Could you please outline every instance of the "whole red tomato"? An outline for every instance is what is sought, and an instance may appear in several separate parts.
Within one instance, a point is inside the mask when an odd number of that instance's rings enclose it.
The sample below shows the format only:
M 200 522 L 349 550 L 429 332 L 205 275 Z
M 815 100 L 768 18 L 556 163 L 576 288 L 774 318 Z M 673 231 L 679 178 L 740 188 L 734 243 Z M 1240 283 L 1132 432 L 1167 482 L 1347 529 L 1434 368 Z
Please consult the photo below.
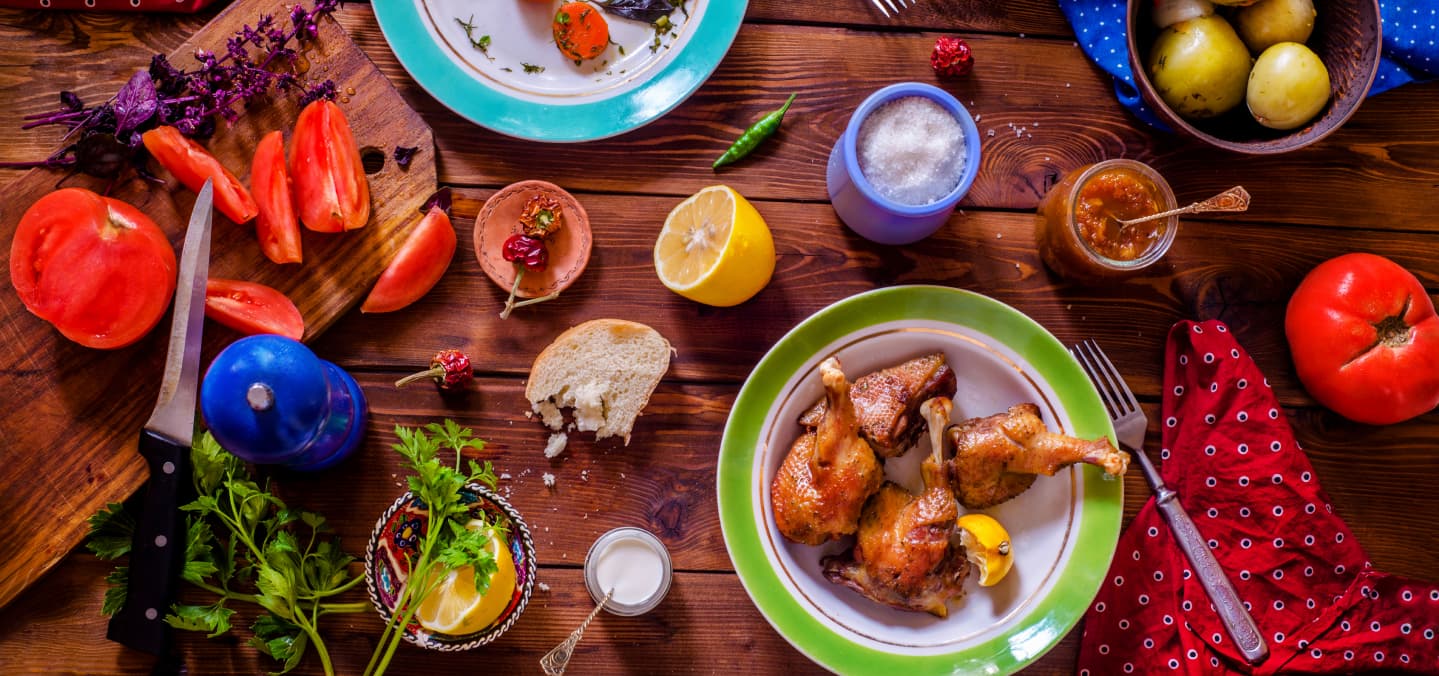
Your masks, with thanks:
M 66 337 L 86 347 L 105 349 L 119 348 L 137 341 L 156 325 L 170 305 L 177 281 L 175 252 L 165 235 L 148 217 L 126 203 L 79 188 L 66 188 L 51 193 L 36 201 L 22 216 L 12 242 L 10 264 L 11 281 L 27 310 L 53 324 Z
M 291 139 L 290 172 L 300 221 L 310 230 L 332 233 L 358 229 L 367 223 L 370 213 L 370 193 L 359 150 L 348 123 L 340 107 L 331 101 L 321 99 L 307 105 L 300 113 Z
M 1285 329 L 1298 374 L 1306 389 L 1323 405 L 1352 420 L 1372 424 L 1389 424 L 1415 417 L 1439 406 L 1439 317 L 1427 292 L 1415 276 L 1391 260 L 1373 254 L 1358 253 L 1341 256 L 1320 264 L 1302 281 L 1287 306 Z
M 410 234 L 393 260 L 382 273 L 361 307 L 363 313 L 391 312 L 408 306 L 429 292 L 438 282 L 450 264 L 457 248 L 456 234 L 447 213 L 439 207 L 432 207 Z

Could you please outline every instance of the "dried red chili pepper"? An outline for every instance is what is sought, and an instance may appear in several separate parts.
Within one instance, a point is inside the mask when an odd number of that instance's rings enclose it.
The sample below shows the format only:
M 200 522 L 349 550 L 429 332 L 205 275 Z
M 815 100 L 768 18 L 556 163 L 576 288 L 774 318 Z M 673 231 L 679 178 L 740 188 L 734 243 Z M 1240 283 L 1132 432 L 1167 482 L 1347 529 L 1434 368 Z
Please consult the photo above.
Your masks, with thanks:
M 522 234 L 516 234 L 507 239 L 503 245 L 502 254 L 504 260 L 520 265 L 529 270 L 534 271 L 541 271 L 547 266 L 548 254 L 542 239 Z
M 542 240 L 547 238 L 559 231 L 562 226 L 562 210 L 560 202 L 555 198 L 545 194 L 535 194 L 528 199 L 522 210 L 519 219 L 523 234 L 529 237 Z
M 942 36 L 937 39 L 930 57 L 931 67 L 940 75 L 957 77 L 967 75 L 974 69 L 974 59 L 969 46 L 963 39 L 947 36 Z
M 463 389 L 465 385 L 473 380 L 473 371 L 471 362 L 468 356 L 457 349 L 440 350 L 432 359 L 429 369 L 404 377 L 396 382 L 396 387 L 402 387 L 412 382 L 424 379 L 433 379 L 441 390 L 454 390 Z

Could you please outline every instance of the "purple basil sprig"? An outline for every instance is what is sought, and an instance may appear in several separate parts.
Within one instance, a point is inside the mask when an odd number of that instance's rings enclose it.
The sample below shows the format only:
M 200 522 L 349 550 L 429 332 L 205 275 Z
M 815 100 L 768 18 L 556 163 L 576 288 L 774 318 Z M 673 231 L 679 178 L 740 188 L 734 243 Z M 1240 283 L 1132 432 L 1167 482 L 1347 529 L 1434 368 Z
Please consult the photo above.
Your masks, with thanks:
M 407 170 L 412 162 L 414 155 L 418 152 L 418 147 L 396 146 L 393 152 L 393 156 L 396 163 L 402 170 Z
M 199 49 L 193 54 L 196 66 L 189 70 L 175 67 L 165 55 L 155 54 L 147 68 L 139 71 L 108 101 L 87 108 L 74 92 L 60 92 L 60 110 L 25 117 L 24 129 L 50 125 L 66 126 L 68 144 L 43 161 L 0 163 L 0 167 L 21 168 L 38 167 L 69 168 L 99 177 L 114 178 L 128 165 L 143 170 L 147 156 L 139 139 L 144 131 L 162 125 L 174 126 L 187 136 L 204 139 L 215 133 L 217 117 L 233 123 L 240 116 L 243 105 L 275 91 L 298 95 L 302 105 L 318 99 L 334 99 L 338 89 L 333 81 L 306 83 L 291 71 L 297 56 L 296 45 L 317 38 L 319 20 L 335 11 L 340 0 L 314 0 L 312 9 L 298 4 L 289 11 L 288 24 L 268 14 L 260 16 L 254 25 L 246 25 L 227 40 L 222 54 Z

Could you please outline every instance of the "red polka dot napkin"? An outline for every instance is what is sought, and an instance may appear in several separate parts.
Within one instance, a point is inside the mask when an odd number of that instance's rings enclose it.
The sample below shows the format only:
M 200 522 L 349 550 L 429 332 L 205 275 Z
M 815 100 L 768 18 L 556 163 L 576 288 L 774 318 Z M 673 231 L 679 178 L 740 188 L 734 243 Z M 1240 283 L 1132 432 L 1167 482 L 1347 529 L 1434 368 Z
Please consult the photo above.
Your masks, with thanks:
M 1270 656 L 1263 664 L 1251 668 L 1237 651 L 1151 498 L 1119 541 L 1109 575 L 1085 618 L 1079 663 L 1080 675 L 1180 672 L 1190 674 L 1343 673 L 1379 669 L 1439 674 L 1439 586 L 1376 572 L 1343 520 L 1334 514 L 1264 377 L 1223 324 L 1181 322 L 1171 330 L 1167 349 L 1162 416 L 1162 473 L 1207 541 L 1269 644 Z

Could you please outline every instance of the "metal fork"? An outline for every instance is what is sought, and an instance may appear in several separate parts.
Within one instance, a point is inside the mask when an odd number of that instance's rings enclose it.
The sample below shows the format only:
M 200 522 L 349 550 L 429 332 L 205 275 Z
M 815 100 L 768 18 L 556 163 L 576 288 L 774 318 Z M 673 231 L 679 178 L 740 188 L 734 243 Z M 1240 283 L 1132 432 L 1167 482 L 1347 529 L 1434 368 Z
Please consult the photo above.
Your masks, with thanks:
M 1258 664 L 1268 656 L 1268 648 L 1253 619 L 1243 606 L 1229 580 L 1200 533 L 1177 499 L 1176 493 L 1165 485 L 1158 471 L 1143 451 L 1147 425 L 1147 417 L 1130 388 L 1109 359 L 1094 341 L 1086 340 L 1082 344 L 1073 346 L 1071 350 L 1093 382 L 1110 415 L 1122 448 L 1138 459 L 1147 480 L 1155 495 L 1156 505 L 1168 523 L 1178 544 L 1189 560 L 1230 636 L 1246 659 L 1252 664 Z
M 883 13 L 886 18 L 891 18 L 891 11 L 895 14 L 913 5 L 913 0 L 871 0 L 872 4 Z

